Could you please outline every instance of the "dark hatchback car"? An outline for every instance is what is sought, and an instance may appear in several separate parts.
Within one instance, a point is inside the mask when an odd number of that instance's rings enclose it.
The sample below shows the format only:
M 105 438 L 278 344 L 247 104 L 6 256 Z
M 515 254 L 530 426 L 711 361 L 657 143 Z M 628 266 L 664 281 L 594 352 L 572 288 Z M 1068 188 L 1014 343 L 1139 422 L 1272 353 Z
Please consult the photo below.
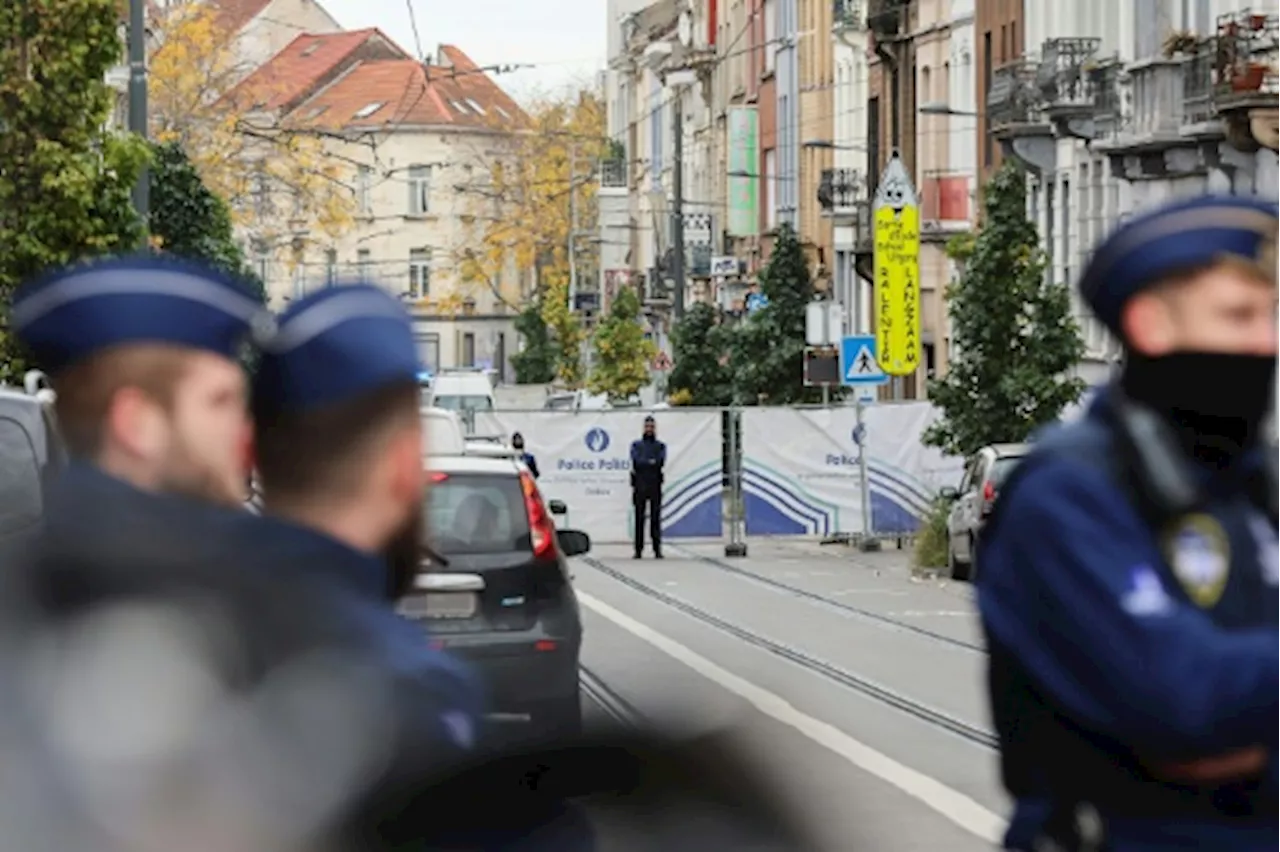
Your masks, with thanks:
M 488 687 L 494 734 L 499 738 L 538 739 L 577 734 L 581 726 L 578 668 L 582 629 L 580 613 L 565 558 L 588 552 L 591 543 L 584 532 L 556 529 L 551 513 L 564 514 L 564 505 L 544 501 L 529 471 L 513 458 L 451 455 L 431 457 L 425 521 L 430 554 L 414 591 L 400 602 L 401 613 L 424 624 L 433 643 L 476 665 Z

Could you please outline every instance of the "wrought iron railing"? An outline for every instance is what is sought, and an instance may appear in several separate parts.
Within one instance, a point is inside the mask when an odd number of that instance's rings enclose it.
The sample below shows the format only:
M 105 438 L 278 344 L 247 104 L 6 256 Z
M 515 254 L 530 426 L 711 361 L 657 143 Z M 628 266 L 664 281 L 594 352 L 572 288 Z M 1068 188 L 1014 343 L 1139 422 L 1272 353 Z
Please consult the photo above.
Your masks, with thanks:
M 1038 93 L 1035 85 L 1037 68 L 1035 63 L 1026 59 L 1018 59 L 1000 66 L 994 70 L 987 98 L 987 116 L 993 128 L 1015 124 L 1033 121 Z
M 836 30 L 854 29 L 866 26 L 866 16 L 867 0 L 832 0 L 833 6 L 833 23 Z
M 905 21 L 909 0 L 867 0 L 867 23 L 869 28 L 878 35 L 885 37 L 893 37 L 903 34 L 907 29 Z
M 1090 86 L 1093 92 L 1094 117 L 1102 121 L 1118 121 L 1124 112 L 1124 70 L 1122 62 L 1117 59 L 1109 59 L 1097 64 L 1088 71 Z
M 817 194 L 817 199 L 823 211 L 829 213 L 852 211 L 857 201 L 867 199 L 867 188 L 864 176 L 857 168 L 828 168 L 821 171 Z
M 1043 103 L 1047 106 L 1069 106 L 1084 107 L 1093 105 L 1093 95 L 1088 72 L 1089 63 L 1093 60 L 1101 44 L 1101 38 L 1055 38 L 1047 40 L 1042 46 L 1040 59 L 1035 72 L 1036 85 Z
M 605 187 L 626 187 L 628 183 L 627 176 L 626 161 L 619 159 L 607 159 L 600 162 L 600 186 Z
M 1195 50 L 1187 55 L 1182 68 L 1183 78 L 1184 118 L 1188 124 L 1200 124 L 1214 119 L 1214 89 L 1215 77 L 1214 66 L 1216 54 L 1216 39 L 1210 38 L 1199 42 Z

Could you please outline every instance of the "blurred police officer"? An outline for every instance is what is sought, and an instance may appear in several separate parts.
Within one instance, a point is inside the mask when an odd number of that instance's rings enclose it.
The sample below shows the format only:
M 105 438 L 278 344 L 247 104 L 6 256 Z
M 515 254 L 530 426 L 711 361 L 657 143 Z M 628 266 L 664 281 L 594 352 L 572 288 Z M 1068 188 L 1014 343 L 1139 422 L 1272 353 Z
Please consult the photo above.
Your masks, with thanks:
M 662 490 L 666 457 L 666 445 L 657 439 L 655 419 L 650 415 L 644 418 L 642 437 L 632 443 L 630 450 L 631 472 L 630 478 L 632 490 L 634 514 L 634 557 L 639 560 L 642 556 L 644 545 L 644 532 L 647 514 L 653 550 L 655 558 L 662 559 L 661 522 Z
M 467 756 L 476 745 L 484 705 L 479 687 L 467 668 L 443 652 L 430 649 L 421 628 L 396 614 L 392 603 L 412 587 L 423 559 L 423 431 L 419 412 L 418 361 L 410 318 L 396 299 L 375 286 L 355 285 L 323 290 L 293 303 L 280 317 L 278 332 L 264 350 L 253 385 L 256 463 L 264 500 L 264 553 L 328 578 L 341 590 L 336 609 L 353 626 L 352 643 L 379 648 L 378 660 L 396 675 L 399 721 L 394 760 L 369 792 L 360 830 L 377 833 L 401 796 L 413 796 L 416 785 Z
M 1118 380 L 1099 394 L 1082 420 L 1044 433 L 1005 488 L 979 550 L 978 601 L 990 648 L 989 683 L 1006 787 L 1017 801 L 1006 848 L 1146 850 L 1186 849 L 1259 850 L 1277 848 L 1277 554 L 1275 448 L 1262 444 L 1263 423 L 1273 402 L 1277 348 L 1276 205 L 1238 197 L 1197 197 L 1137 215 L 1099 245 L 1080 282 L 1083 297 L 1124 346 L 1126 360 Z

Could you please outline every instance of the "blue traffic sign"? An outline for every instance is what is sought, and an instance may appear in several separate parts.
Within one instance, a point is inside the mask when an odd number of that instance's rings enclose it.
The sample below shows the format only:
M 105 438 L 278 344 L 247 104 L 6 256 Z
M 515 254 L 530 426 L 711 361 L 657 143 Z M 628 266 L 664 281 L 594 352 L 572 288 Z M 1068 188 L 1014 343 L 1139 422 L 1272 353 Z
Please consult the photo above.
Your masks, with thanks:
M 840 355 L 841 383 L 846 386 L 871 385 L 887 384 L 888 378 L 878 363 L 876 352 L 876 339 L 874 335 L 847 336 L 841 340 Z
M 749 293 L 746 299 L 746 308 L 749 313 L 753 313 L 767 306 L 769 303 L 768 297 L 762 293 Z

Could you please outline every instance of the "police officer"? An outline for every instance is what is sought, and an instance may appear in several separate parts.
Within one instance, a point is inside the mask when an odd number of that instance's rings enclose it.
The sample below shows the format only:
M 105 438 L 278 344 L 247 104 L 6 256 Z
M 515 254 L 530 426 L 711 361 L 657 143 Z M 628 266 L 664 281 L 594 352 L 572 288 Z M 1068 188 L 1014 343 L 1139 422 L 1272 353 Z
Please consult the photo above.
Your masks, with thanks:
M 1276 205 L 1246 198 L 1209 196 L 1185 200 L 1133 217 L 1099 245 L 1080 281 L 1082 296 L 1124 346 L 1125 362 L 1117 380 L 1099 394 L 1082 420 L 1047 431 L 1006 484 L 979 549 L 978 602 L 990 650 L 989 685 L 1006 786 L 1017 803 L 1005 842 L 1008 849 L 1268 850 L 1277 848 L 1277 554 L 1275 449 L 1262 443 L 1263 424 L 1274 401 L 1277 346 Z
M 516 431 L 512 436 L 512 446 L 521 455 L 521 459 L 529 469 L 535 479 L 539 478 L 540 474 L 535 456 L 531 453 L 525 451 L 525 442 L 522 434 Z
M 430 649 L 421 628 L 397 615 L 391 603 L 413 587 L 423 558 L 422 525 L 424 486 L 417 353 L 409 317 L 397 300 L 375 285 L 352 285 L 323 290 L 295 302 L 280 316 L 278 333 L 264 349 L 253 384 L 256 463 L 263 491 L 266 534 L 259 560 L 279 559 L 329 577 L 341 593 L 341 608 L 357 643 L 375 643 L 379 661 L 397 676 L 395 685 L 403 707 L 417 710 L 402 714 L 394 761 L 364 799 L 355 816 L 360 832 L 409 831 L 387 823 L 429 777 L 467 759 L 477 746 L 484 703 L 479 685 L 468 668 L 444 652 Z
M 631 471 L 630 478 L 632 490 L 634 513 L 634 558 L 641 559 L 644 546 L 644 528 L 647 513 L 654 557 L 662 559 L 661 522 L 662 489 L 667 446 L 656 438 L 656 423 L 654 417 L 650 415 L 644 418 L 642 438 L 632 442 L 630 450 Z

